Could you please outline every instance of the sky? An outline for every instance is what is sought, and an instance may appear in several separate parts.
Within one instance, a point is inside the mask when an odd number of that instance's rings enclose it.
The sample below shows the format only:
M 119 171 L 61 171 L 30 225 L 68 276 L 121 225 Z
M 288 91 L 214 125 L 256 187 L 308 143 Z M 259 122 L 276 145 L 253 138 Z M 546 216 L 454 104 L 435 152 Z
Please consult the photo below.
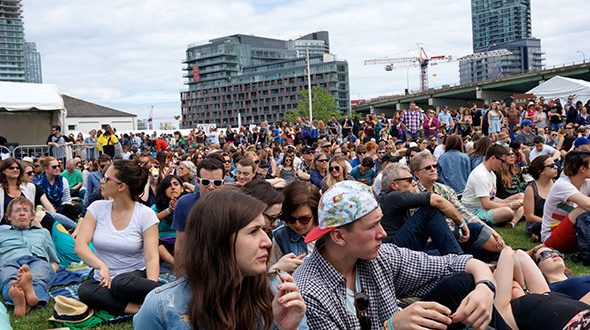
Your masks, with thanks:
M 420 44 L 429 55 L 451 55 L 455 58 L 472 53 L 470 1 L 404 0 L 363 1 L 359 0 L 255 0 L 249 1 L 227 0 L 204 1 L 186 0 L 75 0 L 22 0 L 26 41 L 35 41 L 42 58 L 43 82 L 57 85 L 61 93 L 138 115 L 138 119 L 146 119 L 153 105 L 155 121 L 174 121 L 170 118 L 180 114 L 180 91 L 185 89 L 182 66 L 187 45 L 233 34 L 246 34 L 281 39 L 293 39 L 311 32 L 324 30 L 329 31 L 331 52 L 339 59 L 348 60 L 351 99 L 366 99 L 378 96 L 402 93 L 409 83 L 410 91 L 419 89 L 418 68 L 402 69 L 386 72 L 383 65 L 364 66 L 364 60 L 385 57 L 418 56 Z M 590 4 L 587 0 L 534 0 L 531 5 L 533 37 L 540 38 L 547 66 L 581 61 L 585 55 L 590 61 L 590 50 L 588 21 L 574 12 L 588 12 Z M 430 87 L 459 83 L 458 61 L 430 66 L 429 79 Z

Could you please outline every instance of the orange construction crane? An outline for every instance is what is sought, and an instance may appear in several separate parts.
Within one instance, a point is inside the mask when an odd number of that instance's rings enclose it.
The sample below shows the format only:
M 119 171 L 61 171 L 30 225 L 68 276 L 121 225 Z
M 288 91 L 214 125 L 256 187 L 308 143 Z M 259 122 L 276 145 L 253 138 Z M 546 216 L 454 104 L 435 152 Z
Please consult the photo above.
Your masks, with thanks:
M 365 65 L 371 65 L 386 64 L 385 69 L 387 71 L 391 71 L 396 68 L 416 66 L 420 66 L 420 92 L 424 91 L 428 89 L 428 68 L 429 64 L 435 65 L 437 63 L 430 63 L 434 61 L 437 62 L 442 61 L 449 62 L 453 60 L 452 56 L 448 55 L 438 55 L 429 57 L 426 53 L 423 47 L 420 47 L 420 52 L 418 57 L 390 57 L 368 60 L 363 61 Z M 398 64 L 403 64 L 402 66 L 398 66 Z

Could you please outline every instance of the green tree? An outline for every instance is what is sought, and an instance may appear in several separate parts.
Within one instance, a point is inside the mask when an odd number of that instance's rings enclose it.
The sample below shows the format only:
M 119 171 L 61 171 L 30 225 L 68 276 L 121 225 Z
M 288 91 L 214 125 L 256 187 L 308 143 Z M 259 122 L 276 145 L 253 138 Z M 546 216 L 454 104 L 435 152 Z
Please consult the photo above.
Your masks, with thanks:
M 334 97 L 321 86 L 313 86 L 312 89 L 313 111 L 312 115 L 314 120 L 320 120 L 327 122 L 333 114 L 338 118 L 342 116 L 341 112 L 336 106 L 337 103 Z M 308 91 L 307 89 L 303 89 L 300 94 L 297 108 L 292 112 L 285 115 L 285 120 L 294 121 L 298 117 L 302 117 L 309 118 L 309 102 Z

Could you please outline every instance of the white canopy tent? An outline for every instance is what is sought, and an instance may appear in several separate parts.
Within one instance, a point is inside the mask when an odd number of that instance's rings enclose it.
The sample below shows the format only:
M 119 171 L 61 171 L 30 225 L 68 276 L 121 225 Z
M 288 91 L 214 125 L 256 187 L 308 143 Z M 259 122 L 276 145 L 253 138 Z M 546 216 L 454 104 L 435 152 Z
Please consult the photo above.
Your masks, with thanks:
M 0 136 L 4 136 L 10 143 L 17 143 L 21 145 L 28 145 L 45 144 L 52 125 L 61 125 L 63 134 L 67 129 L 62 125 L 65 121 L 66 111 L 63 100 L 55 85 L 47 84 L 39 84 L 4 82 L 0 82 Z
M 564 105 L 569 95 L 575 95 L 574 102 L 581 101 L 584 103 L 590 99 L 590 82 L 583 80 L 570 78 L 559 76 L 555 76 L 527 92 L 528 93 L 533 94 L 538 97 L 542 96 L 548 99 L 554 99 L 558 98 L 561 100 L 561 104 Z

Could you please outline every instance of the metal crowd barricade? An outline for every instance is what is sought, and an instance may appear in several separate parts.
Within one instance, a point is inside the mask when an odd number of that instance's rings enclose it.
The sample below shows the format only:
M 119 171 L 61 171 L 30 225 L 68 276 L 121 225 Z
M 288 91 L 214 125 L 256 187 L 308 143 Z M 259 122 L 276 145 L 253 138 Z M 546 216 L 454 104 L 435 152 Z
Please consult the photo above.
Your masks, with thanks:
M 11 151 L 8 147 L 4 146 L 0 146 L 0 160 L 7 158 L 11 156 Z
M 20 159 L 24 157 L 40 158 L 44 156 L 49 155 L 49 145 L 23 145 L 12 148 L 11 153 L 13 158 Z

